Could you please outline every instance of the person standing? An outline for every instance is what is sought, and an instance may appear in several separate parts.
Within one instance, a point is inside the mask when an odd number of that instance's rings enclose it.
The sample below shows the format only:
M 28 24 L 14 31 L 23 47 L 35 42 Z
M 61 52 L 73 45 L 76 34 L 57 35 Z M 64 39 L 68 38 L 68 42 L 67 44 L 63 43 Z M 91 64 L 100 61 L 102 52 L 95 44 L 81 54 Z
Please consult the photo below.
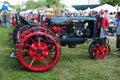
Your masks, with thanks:
M 119 35 L 120 35 L 120 12 L 118 12 L 116 16 L 117 21 L 116 28 L 116 34 Z
M 107 34 L 106 28 L 109 26 L 109 23 L 107 18 L 104 13 L 104 10 L 100 10 L 99 14 L 100 14 L 101 21 L 100 32 L 100 38 L 105 38 Z
M 0 29 L 2 26 L 2 14 L 0 9 Z
M 9 23 L 10 18 L 10 14 L 6 9 L 5 12 L 5 20 L 6 28 L 10 28 L 10 21 Z
M 62 10 L 60 14 L 61 17 L 64 17 L 65 15 L 64 11 Z
M 116 26 L 116 39 L 117 37 L 116 42 L 116 48 L 118 48 L 118 50 L 116 50 L 118 53 L 119 58 L 120 56 L 120 12 L 117 12 L 116 17 L 117 21 Z

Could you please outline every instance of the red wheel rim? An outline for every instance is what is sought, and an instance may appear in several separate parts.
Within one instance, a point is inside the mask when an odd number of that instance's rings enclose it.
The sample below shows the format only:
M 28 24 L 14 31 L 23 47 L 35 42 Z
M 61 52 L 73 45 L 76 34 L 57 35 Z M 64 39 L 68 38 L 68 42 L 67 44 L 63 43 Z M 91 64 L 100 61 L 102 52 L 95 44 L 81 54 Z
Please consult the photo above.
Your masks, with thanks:
M 101 44 L 97 44 L 93 46 L 92 53 L 91 53 L 94 59 L 98 60 L 99 59 L 103 59 L 108 55 L 110 54 L 110 48 L 108 44 L 104 44 L 100 45 Z
M 48 70 L 54 67 L 57 62 L 58 62 L 60 55 L 60 47 L 55 38 L 56 37 L 52 37 L 52 36 L 42 32 L 33 32 L 35 33 L 31 33 L 22 39 L 18 48 L 18 53 L 17 58 L 18 58 L 20 62 L 23 66 L 24 67 L 31 71 L 36 71 L 43 72 Z M 33 36 L 37 36 L 38 37 L 36 42 L 33 38 Z M 46 38 L 42 41 L 39 39 L 43 38 L 40 36 L 44 36 Z M 48 44 L 47 41 L 51 40 L 50 41 L 52 42 Z M 29 41 L 30 39 L 31 43 L 29 43 Z

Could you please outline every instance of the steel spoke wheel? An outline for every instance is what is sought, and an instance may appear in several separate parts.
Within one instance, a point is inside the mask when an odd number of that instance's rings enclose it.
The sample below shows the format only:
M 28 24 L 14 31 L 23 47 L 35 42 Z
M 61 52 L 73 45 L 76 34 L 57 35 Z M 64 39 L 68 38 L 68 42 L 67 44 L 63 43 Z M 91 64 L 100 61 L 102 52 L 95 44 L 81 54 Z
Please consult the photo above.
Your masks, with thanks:
M 93 53 L 92 55 L 93 48 L 96 43 L 94 40 L 90 45 L 88 49 L 88 51 L 91 57 L 93 58 Z
M 98 42 L 94 42 L 90 44 L 92 45 L 89 46 L 89 53 L 91 57 L 97 60 L 99 59 L 103 59 L 110 54 L 110 47 L 107 43 L 103 44 L 99 44 Z
M 22 39 L 19 45 L 18 49 L 18 53 L 17 58 L 20 62 L 22 65 L 22 66 L 31 71 L 39 72 L 43 72 L 47 71 L 55 66 L 55 65 L 58 61 L 60 57 L 60 47 L 55 37 L 52 36 L 46 33 L 40 32 L 36 31 L 38 32 L 35 32 L 31 33 Z

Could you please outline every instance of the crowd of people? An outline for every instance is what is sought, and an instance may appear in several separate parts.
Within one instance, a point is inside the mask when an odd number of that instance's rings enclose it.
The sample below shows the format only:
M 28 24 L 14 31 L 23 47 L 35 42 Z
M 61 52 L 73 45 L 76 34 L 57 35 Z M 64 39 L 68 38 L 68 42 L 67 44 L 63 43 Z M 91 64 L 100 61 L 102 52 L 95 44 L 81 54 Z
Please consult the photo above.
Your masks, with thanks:
M 106 11 L 108 10 L 102 11 L 104 10 L 100 10 L 100 12 L 92 11 L 88 12 L 82 11 L 80 11 L 76 13 L 71 13 L 66 11 L 62 11 L 58 14 L 59 13 L 53 13 L 53 11 L 51 11 L 48 13 L 42 13 L 41 15 L 41 12 L 39 17 L 38 13 L 28 12 L 29 13 L 19 14 L 22 16 L 26 19 L 29 19 L 35 21 L 33 22 L 38 22 L 39 18 L 43 20 L 44 20 L 49 17 L 56 16 L 64 16 L 62 17 L 66 16 L 70 17 L 68 16 L 95 16 L 99 14 L 101 17 L 106 17 L 108 21 L 108 23 L 112 20 L 114 23 L 116 19 L 115 18 L 116 12 L 112 12 L 114 13 L 110 12 Z M 6 28 L 8 28 L 12 25 L 15 26 L 15 13 L 10 13 L 10 11 L 6 10 L 2 11 L 0 11 L 0 27 L 2 23 L 5 23 L 6 24 Z
M 17 26 L 13 24 L 15 24 L 15 13 L 12 13 L 8 10 L 0 10 L 0 27 L 2 27 L 2 24 L 5 24 L 5 27 L 8 28 L 12 27 L 13 26 Z
M 119 47 L 120 43 L 120 39 L 119 41 L 120 37 L 119 39 L 120 33 L 120 13 L 119 11 L 116 15 L 117 19 L 116 30 L 116 39 L 117 37 L 116 42 L 116 48 L 119 48 L 115 51 L 118 52 L 118 56 L 120 57 L 120 45 Z
M 106 30 L 109 26 L 109 24 L 111 21 L 114 22 L 114 23 L 116 27 L 116 34 L 117 36 L 120 35 L 120 12 L 109 12 L 106 10 L 100 10 L 99 12 L 93 11 L 88 12 L 90 13 L 81 11 L 78 13 L 72 13 L 61 11 L 61 13 L 59 14 L 57 13 L 55 14 L 51 11 L 47 14 L 42 13 L 42 16 L 40 12 L 40 15 L 37 14 L 39 13 L 28 12 L 30 13 L 19 14 L 22 16 L 26 19 L 32 20 L 36 23 L 40 22 L 38 21 L 43 21 L 47 19 L 45 18 L 49 18 L 53 16 L 59 16 L 63 17 L 68 16 L 69 18 L 69 16 L 73 17 L 80 16 L 95 16 L 99 15 L 100 17 L 101 19 L 102 17 L 102 25 L 100 28 L 100 23 L 98 23 L 98 28 L 100 31 L 100 38 L 104 38 L 107 34 L 107 31 Z M 10 28 L 12 26 L 16 26 L 16 22 L 15 13 L 10 13 L 10 11 L 6 10 L 2 11 L 0 11 L 0 26 L 1 28 L 3 23 L 4 23 L 6 27 L 6 28 Z M 120 48 L 119 48 L 116 46 L 118 49 L 119 52 L 120 50 Z M 116 44 L 118 44 L 117 41 Z
M 101 27 L 99 22 L 98 24 L 98 28 L 100 32 L 100 38 L 102 38 L 106 37 L 107 33 L 107 28 L 109 27 L 109 23 L 112 22 L 113 22 L 115 27 L 116 27 L 116 34 L 117 36 L 120 35 L 120 12 L 110 12 L 106 10 L 100 10 L 99 12 L 93 11 L 88 12 L 90 13 L 84 12 L 82 12 L 82 11 L 78 13 L 72 13 L 61 11 L 61 13 L 59 14 L 53 14 L 53 12 L 49 12 L 51 13 L 45 15 L 41 15 L 40 18 L 41 20 L 45 20 L 45 18 L 48 18 L 54 16 L 58 16 L 65 17 L 65 16 L 69 17 L 72 16 L 70 17 L 83 16 L 87 16 L 96 17 L 96 19 L 98 15 L 99 17 L 98 21 L 100 18 L 102 20 L 102 24 Z M 27 14 L 24 15 L 25 18 L 30 19 L 36 22 L 38 22 L 38 14 L 28 13 L 30 14 L 25 15 Z M 120 57 L 120 47 L 116 47 L 118 46 L 115 47 L 119 49 L 116 51 L 119 51 L 118 54 Z M 116 46 L 118 43 L 117 42 L 119 41 L 116 41 Z

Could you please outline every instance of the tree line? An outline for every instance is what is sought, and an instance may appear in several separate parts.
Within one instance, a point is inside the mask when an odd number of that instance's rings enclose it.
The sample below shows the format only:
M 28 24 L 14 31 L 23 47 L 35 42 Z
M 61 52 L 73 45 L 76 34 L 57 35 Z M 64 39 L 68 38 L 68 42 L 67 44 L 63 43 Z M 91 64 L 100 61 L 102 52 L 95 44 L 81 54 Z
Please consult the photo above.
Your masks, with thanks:
M 117 6 L 116 5 L 120 6 L 120 0 L 100 0 L 101 4 L 103 4 L 107 3 L 113 6 Z
M 8 1 L 4 1 L 5 4 L 7 4 L 14 9 L 19 12 L 19 11 L 23 10 L 22 11 L 26 10 L 31 9 L 42 7 L 49 7 L 47 8 L 53 7 L 57 8 L 60 0 L 40 0 L 36 1 L 32 0 L 29 0 L 25 2 L 23 0 L 20 4 L 14 5 L 10 5 Z
M 18 11 L 22 11 L 30 9 L 39 8 L 44 6 L 50 8 L 51 7 L 55 9 L 53 10 L 57 12 L 58 11 L 58 7 L 60 0 L 40 0 L 36 1 L 32 0 L 28 0 L 27 2 L 22 1 L 20 4 L 14 5 L 10 5 L 8 1 L 5 1 L 4 3 L 9 5 L 9 6 L 13 8 L 17 11 L 20 12 Z M 99 0 L 101 4 L 101 5 L 107 3 L 111 5 L 116 6 L 116 5 L 120 6 L 120 1 L 118 0 Z M 60 8 L 63 8 L 65 6 L 62 4 L 60 4 Z

